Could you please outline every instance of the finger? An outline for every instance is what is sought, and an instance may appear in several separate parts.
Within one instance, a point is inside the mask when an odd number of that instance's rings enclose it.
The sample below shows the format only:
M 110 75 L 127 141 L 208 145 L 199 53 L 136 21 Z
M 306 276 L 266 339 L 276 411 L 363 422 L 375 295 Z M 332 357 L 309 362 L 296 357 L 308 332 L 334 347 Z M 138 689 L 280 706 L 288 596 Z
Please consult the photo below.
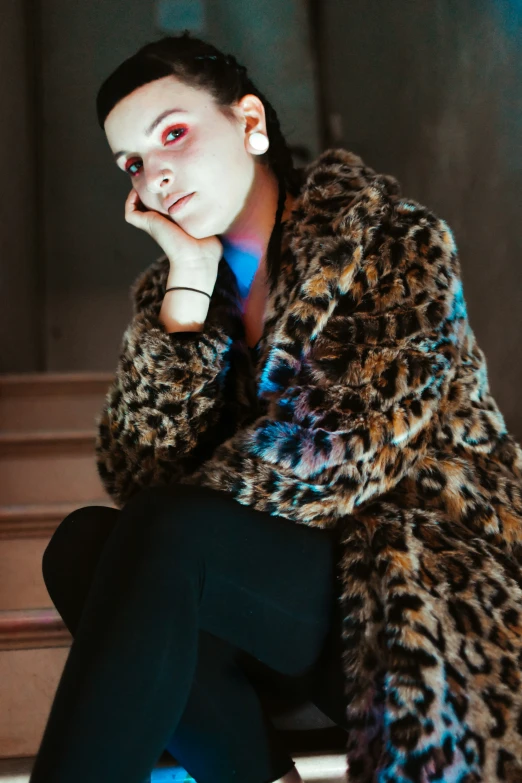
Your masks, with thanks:
M 145 228 L 143 219 L 147 213 L 139 209 L 140 200 L 137 192 L 133 188 L 128 195 L 125 204 L 125 217 L 126 221 L 140 228 Z
M 136 211 L 140 203 L 139 196 L 137 192 L 133 189 L 129 194 L 126 201 L 126 208 L 130 211 Z

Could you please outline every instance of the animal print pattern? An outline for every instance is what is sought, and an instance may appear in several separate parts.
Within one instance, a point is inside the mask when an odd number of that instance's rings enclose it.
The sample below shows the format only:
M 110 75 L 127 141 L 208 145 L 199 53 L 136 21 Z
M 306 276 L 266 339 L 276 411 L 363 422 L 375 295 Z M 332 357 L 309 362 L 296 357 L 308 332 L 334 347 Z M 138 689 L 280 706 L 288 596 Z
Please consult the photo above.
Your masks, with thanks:
M 99 475 L 119 506 L 142 487 L 178 482 L 208 486 L 232 495 L 239 502 L 306 525 L 338 529 L 342 546 L 339 573 L 347 725 L 347 759 L 350 783 L 522 782 L 522 577 L 522 449 L 513 439 L 489 390 L 486 360 L 469 325 L 455 240 L 447 223 L 418 202 L 402 197 L 396 178 L 376 173 L 350 150 L 327 150 L 304 171 L 302 190 L 284 227 L 281 274 L 268 299 L 259 363 L 253 368 L 246 348 L 234 277 L 223 258 L 203 333 L 166 335 L 158 319 L 170 262 L 162 256 L 133 284 L 134 316 L 124 335 L 116 375 L 100 418 L 96 447 Z

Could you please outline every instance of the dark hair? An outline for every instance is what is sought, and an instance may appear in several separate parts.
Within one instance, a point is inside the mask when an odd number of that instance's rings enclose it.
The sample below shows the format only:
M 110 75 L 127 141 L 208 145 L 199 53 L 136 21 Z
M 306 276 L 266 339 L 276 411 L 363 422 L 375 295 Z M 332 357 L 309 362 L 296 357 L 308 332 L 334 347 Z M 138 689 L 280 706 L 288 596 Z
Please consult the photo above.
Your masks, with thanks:
M 303 170 L 295 168 L 290 150 L 282 133 L 277 115 L 271 104 L 250 80 L 245 67 L 239 64 L 233 55 L 226 55 L 211 44 L 192 37 L 186 30 L 180 37 L 168 36 L 143 46 L 134 55 L 127 59 L 103 82 L 96 97 L 96 106 L 99 125 L 103 128 L 107 115 L 120 100 L 144 84 L 171 75 L 190 86 L 207 90 L 214 98 L 220 110 L 228 117 L 234 117 L 231 106 L 246 94 L 255 94 L 264 103 L 267 131 L 270 144 L 266 153 L 259 156 L 260 162 L 271 167 L 279 183 L 279 195 L 275 221 L 267 249 L 267 269 L 271 287 L 275 286 L 280 266 L 281 222 L 287 191 L 294 196 L 298 195 L 303 181 Z

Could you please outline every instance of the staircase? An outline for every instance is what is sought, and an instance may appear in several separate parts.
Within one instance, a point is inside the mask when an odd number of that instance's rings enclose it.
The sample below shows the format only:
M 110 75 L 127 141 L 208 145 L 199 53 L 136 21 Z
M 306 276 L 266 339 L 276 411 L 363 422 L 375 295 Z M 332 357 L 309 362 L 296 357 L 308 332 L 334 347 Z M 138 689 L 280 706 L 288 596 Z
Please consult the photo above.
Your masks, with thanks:
M 38 749 L 52 702 L 71 645 L 71 637 L 51 601 L 43 580 L 41 566 L 44 549 L 57 526 L 73 510 L 86 505 L 115 505 L 104 490 L 96 469 L 94 448 L 95 418 L 101 411 L 105 394 L 113 376 L 108 373 L 68 373 L 0 374 L 0 705 L 0 783 L 28 781 L 34 757 Z M 316 752 L 292 754 L 303 780 L 317 782 L 324 781 L 344 782 L 345 754 Z M 151 775 L 154 782 L 191 780 L 166 752 Z
M 42 577 L 41 566 L 43 552 L 54 531 L 64 517 L 76 508 L 94 503 L 112 506 L 112 501 L 105 493 L 97 473 L 94 456 L 95 416 L 100 412 L 111 377 L 109 373 L 41 374 L 0 375 L 0 704 L 0 758 L 30 758 L 36 754 L 54 695 L 71 643 L 70 635 L 53 606 Z

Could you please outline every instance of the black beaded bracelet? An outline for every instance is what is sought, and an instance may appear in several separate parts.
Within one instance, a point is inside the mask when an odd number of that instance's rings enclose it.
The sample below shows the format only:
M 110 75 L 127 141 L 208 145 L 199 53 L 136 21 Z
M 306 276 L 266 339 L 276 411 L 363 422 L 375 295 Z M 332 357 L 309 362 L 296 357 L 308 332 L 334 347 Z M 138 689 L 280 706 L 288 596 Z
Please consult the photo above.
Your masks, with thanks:
M 165 293 L 169 292 L 168 291 L 181 289 L 184 290 L 190 290 L 195 291 L 201 293 L 205 295 L 211 300 L 211 296 L 207 292 L 197 289 L 189 287 L 180 286 L 177 286 L 166 289 Z

